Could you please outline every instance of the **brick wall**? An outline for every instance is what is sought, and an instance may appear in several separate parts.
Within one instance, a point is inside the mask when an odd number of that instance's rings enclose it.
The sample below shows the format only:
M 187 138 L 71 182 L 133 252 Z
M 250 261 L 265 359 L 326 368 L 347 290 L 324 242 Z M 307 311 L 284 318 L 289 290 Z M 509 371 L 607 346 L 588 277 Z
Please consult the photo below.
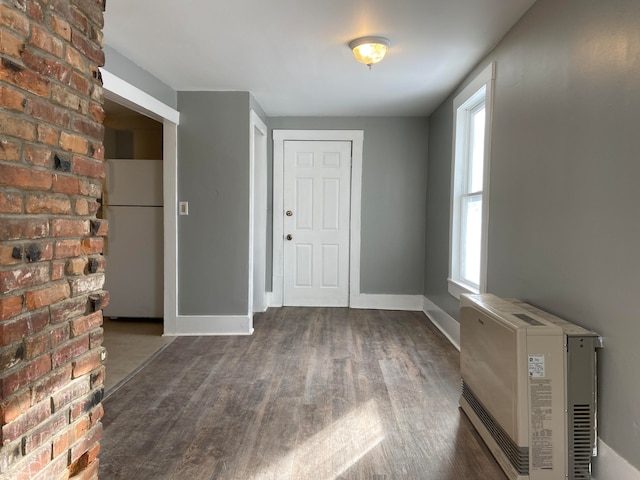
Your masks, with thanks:
M 0 479 L 95 479 L 97 475 L 103 389 L 102 309 L 109 300 L 103 289 L 105 264 L 102 251 L 107 222 L 96 217 L 100 204 L 103 176 L 103 94 L 98 67 L 103 64 L 102 35 L 104 0 L 0 0 L 0 418 L 1 422 Z

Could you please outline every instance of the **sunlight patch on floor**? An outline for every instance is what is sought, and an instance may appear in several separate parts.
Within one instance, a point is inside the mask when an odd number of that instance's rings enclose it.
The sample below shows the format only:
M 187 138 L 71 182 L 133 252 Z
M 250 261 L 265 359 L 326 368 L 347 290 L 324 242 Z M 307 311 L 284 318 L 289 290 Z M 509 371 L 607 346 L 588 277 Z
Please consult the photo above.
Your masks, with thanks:
M 365 404 L 344 416 L 309 439 L 277 462 L 252 477 L 252 480 L 280 480 L 289 478 L 299 480 L 311 479 L 316 480 L 334 480 L 356 463 L 384 439 L 384 431 L 379 413 L 375 401 L 371 400 Z

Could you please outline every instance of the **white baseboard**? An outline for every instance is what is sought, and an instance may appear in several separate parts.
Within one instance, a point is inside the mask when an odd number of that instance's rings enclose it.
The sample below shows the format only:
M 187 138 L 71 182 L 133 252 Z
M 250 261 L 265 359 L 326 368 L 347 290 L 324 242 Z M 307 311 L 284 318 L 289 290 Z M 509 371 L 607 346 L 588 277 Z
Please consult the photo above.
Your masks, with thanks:
M 204 336 L 227 335 L 251 335 L 253 332 L 252 319 L 248 316 L 178 316 L 174 322 L 170 324 L 176 328 L 172 329 L 168 329 L 166 324 L 165 329 L 164 336 Z
M 422 296 L 418 295 L 389 295 L 367 294 L 356 294 L 350 296 L 350 308 L 359 309 L 397 310 L 402 311 L 422 311 Z
M 460 350 L 460 327 L 459 322 L 452 317 L 426 297 L 423 297 L 423 311 L 431 321 L 445 336 L 457 350 Z
M 640 471 L 630 464 L 603 441 L 598 439 L 598 456 L 593 459 L 593 480 L 640 480 Z

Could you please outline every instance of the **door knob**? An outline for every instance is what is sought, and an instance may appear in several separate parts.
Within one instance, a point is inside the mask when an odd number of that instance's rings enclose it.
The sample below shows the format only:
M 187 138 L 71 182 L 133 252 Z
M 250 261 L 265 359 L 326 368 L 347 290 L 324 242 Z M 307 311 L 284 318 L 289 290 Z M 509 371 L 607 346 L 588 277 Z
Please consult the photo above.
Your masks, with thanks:
M 286 216 L 291 217 L 293 214 L 294 213 L 290 210 L 287 210 L 286 212 Z
M 294 237 L 290 234 L 289 233 L 286 237 L 287 240 L 291 241 L 293 238 Z

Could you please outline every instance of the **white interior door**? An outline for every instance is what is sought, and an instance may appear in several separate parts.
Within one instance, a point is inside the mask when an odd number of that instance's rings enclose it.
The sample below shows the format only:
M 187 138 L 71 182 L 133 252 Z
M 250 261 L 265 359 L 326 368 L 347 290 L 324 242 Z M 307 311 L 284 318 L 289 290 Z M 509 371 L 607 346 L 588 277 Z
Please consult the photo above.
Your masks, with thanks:
M 284 141 L 284 206 L 283 213 L 284 239 L 283 304 L 291 306 L 349 306 L 349 256 L 351 160 L 351 141 Z

